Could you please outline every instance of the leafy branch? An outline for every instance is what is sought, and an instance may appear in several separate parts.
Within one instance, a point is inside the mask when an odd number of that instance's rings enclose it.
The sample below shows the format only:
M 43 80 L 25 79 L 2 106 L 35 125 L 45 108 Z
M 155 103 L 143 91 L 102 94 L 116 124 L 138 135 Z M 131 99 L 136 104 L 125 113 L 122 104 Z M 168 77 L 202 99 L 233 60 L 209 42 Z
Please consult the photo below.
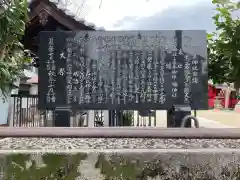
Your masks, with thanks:
M 239 17 L 235 18 L 233 16 L 234 13 L 240 9 L 240 3 L 235 3 L 229 0 L 213 0 L 212 3 L 216 5 L 216 9 L 217 13 L 212 18 L 216 26 L 217 31 L 210 34 L 209 33 L 207 38 L 208 42 L 208 48 L 209 70 L 209 77 L 216 83 L 220 83 L 224 82 L 229 83 L 235 83 L 236 88 L 240 88 L 240 27 L 240 21 Z
M 27 50 L 24 50 L 24 47 L 21 41 L 25 31 L 25 23 L 27 19 L 27 11 L 28 5 L 27 0 L 13 0 L 9 1 L 5 1 L 5 8 L 0 15 L 0 89 L 4 99 L 8 96 L 11 91 L 11 86 L 22 74 L 25 67 L 27 63 L 30 63 L 31 59 Z

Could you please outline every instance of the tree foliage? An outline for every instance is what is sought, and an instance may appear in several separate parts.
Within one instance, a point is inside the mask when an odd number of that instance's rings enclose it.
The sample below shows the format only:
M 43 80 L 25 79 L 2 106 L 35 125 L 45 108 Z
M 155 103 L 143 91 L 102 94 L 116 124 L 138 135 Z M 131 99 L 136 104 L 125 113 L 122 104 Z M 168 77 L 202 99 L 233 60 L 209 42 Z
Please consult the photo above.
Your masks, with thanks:
M 234 83 L 238 89 L 240 86 L 240 20 L 238 15 L 240 15 L 240 3 L 233 2 L 229 0 L 213 0 L 212 3 L 216 5 L 216 13 L 212 18 L 216 26 L 216 32 L 208 34 L 208 47 L 209 69 L 209 78 L 213 80 L 215 84 L 216 83 L 224 83 L 222 82 L 230 83 Z
M 30 59 L 26 50 L 24 50 L 23 43 L 22 45 L 21 40 L 24 34 L 25 28 L 25 23 L 27 19 L 27 13 L 28 5 L 27 0 L 4 0 L 0 6 L 0 89 L 4 98 L 5 98 L 10 94 L 11 86 L 22 73 L 26 63 L 30 62 Z

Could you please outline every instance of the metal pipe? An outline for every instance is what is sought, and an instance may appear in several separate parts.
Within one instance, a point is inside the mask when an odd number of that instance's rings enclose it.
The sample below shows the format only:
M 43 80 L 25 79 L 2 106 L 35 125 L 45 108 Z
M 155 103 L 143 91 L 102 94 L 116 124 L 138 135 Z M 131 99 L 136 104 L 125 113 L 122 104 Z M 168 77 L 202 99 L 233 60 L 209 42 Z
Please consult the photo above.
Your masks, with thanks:
M 192 120 L 193 119 L 194 120 L 194 124 L 196 128 L 199 128 L 199 122 L 197 118 L 193 116 L 189 115 L 186 115 L 182 120 L 181 128 L 182 126 L 182 128 L 186 127 L 186 124 L 187 122 Z
M 145 128 L 137 127 L 107 127 L 95 128 L 73 127 L 66 127 L 68 128 L 60 127 L 50 127 L 28 128 L 4 127 L 0 127 L 0 137 L 29 137 L 52 138 L 152 138 L 175 139 L 180 139 L 178 138 L 187 139 L 240 139 L 240 128 L 179 128 L 159 128 L 143 127 Z

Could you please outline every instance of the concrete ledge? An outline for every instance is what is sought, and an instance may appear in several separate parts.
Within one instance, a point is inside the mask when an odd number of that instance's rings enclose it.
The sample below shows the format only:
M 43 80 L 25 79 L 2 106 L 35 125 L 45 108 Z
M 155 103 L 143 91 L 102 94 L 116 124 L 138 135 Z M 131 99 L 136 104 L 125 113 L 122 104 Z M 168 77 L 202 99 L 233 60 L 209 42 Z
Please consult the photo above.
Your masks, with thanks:
M 21 128 L 15 127 L 0 127 L 0 137 L 17 137 L 17 138 L 21 137 L 42 138 L 144 138 L 179 139 L 236 139 L 240 139 L 240 128 L 221 128 L 217 129 L 211 128 L 168 128 L 146 127 L 141 128 L 135 127 L 100 127 L 102 128 L 97 127 L 93 128 L 79 127 L 36 127 L 32 128 L 22 127 Z
M 89 150 L 59 151 L 30 150 L 0 151 L 0 164 L 5 165 L 0 168 L 3 173 L 0 174 L 4 175 L 0 179 L 12 179 L 25 180 L 30 177 L 33 179 L 62 179 L 95 180 L 149 180 L 207 180 L 234 180 L 240 178 L 240 149 L 150 149 L 116 149 L 100 150 L 96 149 Z

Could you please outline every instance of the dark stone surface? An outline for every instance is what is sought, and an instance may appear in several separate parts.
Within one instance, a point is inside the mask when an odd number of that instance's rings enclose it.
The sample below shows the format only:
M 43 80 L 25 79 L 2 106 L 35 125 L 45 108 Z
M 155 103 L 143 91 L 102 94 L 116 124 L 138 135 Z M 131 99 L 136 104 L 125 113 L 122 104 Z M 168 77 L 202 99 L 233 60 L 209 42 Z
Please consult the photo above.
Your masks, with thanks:
M 133 109 L 137 110 L 152 109 L 169 109 L 174 104 L 190 104 L 192 109 L 208 109 L 207 82 L 208 78 L 207 73 L 207 60 L 206 31 L 196 31 L 164 30 L 162 31 L 101 31 L 57 32 L 41 32 L 39 56 L 40 57 L 39 80 L 39 88 L 40 96 L 39 107 L 43 109 L 59 106 L 71 106 L 78 109 Z

